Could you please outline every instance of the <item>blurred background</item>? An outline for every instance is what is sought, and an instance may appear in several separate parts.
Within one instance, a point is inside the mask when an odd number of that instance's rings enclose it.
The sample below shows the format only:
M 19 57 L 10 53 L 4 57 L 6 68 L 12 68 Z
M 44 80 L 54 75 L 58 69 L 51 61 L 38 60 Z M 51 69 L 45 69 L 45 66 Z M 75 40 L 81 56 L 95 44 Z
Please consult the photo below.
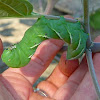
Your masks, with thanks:
M 37 13 L 52 15 L 70 15 L 77 19 L 79 19 L 83 20 L 83 11 L 82 6 L 83 8 L 82 1 L 83 0 L 29 0 L 31 4 L 32 4 L 34 8 L 33 11 Z M 35 23 L 36 19 L 28 19 L 30 18 L 24 19 L 26 18 L 22 19 L 13 18 L 11 19 L 0 19 L 0 38 L 2 39 L 3 43 L 4 49 L 12 45 L 13 44 L 18 43 L 22 38 L 26 30 Z M 92 40 L 99 35 L 100 35 L 100 0 L 90 0 L 90 7 L 89 5 L 90 11 L 90 20 L 91 30 L 91 34 Z M 50 75 L 50 74 L 53 70 L 57 64 L 57 63 L 54 59 L 48 68 L 43 74 L 40 78 L 36 83 L 35 85 L 41 81 L 42 80 L 43 80 Z M 1 73 L 8 68 L 0 59 L 0 73 Z

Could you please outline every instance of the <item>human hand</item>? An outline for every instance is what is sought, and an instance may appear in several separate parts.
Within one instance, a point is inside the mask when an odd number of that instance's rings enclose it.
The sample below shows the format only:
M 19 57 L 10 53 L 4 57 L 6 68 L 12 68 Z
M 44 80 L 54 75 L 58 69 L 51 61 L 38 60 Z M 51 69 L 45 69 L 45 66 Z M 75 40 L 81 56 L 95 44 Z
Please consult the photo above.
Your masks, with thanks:
M 32 87 L 35 82 L 46 69 L 58 51 L 59 51 L 63 44 L 64 43 L 60 40 L 49 39 L 41 43 L 41 44 L 36 51 L 34 55 L 31 59 L 30 63 L 26 66 L 22 68 L 10 68 L 1 74 L 0 79 L 0 100 L 96 100 L 97 98 L 97 97 L 90 74 L 87 69 L 87 67 L 86 58 L 83 59 L 80 65 L 79 66 L 78 60 L 74 60 L 70 61 L 66 60 L 66 53 L 63 53 L 63 54 L 59 63 L 56 67 L 52 74 L 44 81 L 40 82 L 37 87 L 38 88 L 46 92 L 46 95 L 47 93 L 49 97 L 44 97 L 37 93 L 34 93 Z M 96 72 L 98 79 L 99 83 L 100 81 L 100 71 L 99 73 L 100 67 L 100 53 L 96 53 L 93 57 L 93 61 Z M 0 54 L 1 54 L 3 49 L 2 47 L 1 40 L 0 42 Z M 96 38 L 95 42 L 100 42 L 100 36 Z

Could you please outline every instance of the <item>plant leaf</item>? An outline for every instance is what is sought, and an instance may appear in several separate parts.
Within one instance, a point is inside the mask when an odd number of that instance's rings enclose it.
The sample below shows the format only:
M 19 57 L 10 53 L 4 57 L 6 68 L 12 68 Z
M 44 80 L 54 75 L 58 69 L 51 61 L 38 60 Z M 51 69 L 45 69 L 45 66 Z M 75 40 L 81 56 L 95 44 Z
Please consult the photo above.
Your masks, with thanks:
M 99 8 L 96 12 L 91 14 L 90 17 L 90 23 L 91 27 L 93 27 L 95 29 L 100 29 L 100 10 Z
M 33 8 L 33 6 L 26 0 L 0 0 L 0 17 L 22 17 L 26 16 L 31 15 Z

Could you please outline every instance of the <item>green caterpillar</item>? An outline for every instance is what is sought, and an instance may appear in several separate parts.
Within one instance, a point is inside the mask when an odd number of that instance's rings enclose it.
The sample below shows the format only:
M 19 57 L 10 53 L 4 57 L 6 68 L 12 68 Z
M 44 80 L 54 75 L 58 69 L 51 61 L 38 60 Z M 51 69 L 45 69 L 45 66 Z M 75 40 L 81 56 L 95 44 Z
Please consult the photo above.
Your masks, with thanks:
M 2 60 L 10 67 L 22 67 L 28 64 L 30 60 L 32 55 L 33 55 L 37 48 L 40 43 L 45 40 L 51 38 L 57 39 L 61 39 L 68 43 L 67 59 L 69 59 L 70 60 L 79 58 L 84 52 L 86 47 L 86 43 L 88 36 L 88 34 L 84 33 L 83 28 L 82 30 L 80 22 L 72 23 L 68 22 L 62 17 L 58 20 L 48 19 L 43 16 L 42 17 L 38 19 L 36 23 L 30 28 L 27 30 L 24 36 L 20 42 L 5 50 L 4 51 L 2 55 Z

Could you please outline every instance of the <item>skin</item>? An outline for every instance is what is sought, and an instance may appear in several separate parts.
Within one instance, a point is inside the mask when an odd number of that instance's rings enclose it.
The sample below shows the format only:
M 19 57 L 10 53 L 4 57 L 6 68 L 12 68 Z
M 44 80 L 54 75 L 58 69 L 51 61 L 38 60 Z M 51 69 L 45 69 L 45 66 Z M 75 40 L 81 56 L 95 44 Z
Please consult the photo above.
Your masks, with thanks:
M 10 68 L 3 72 L 0 76 L 0 100 L 96 100 L 97 98 L 97 97 L 91 78 L 87 68 L 87 64 L 86 59 L 85 57 L 79 66 L 78 60 L 74 60 L 70 61 L 66 60 L 66 52 L 63 53 L 61 59 L 59 63 L 56 67 L 52 73 L 46 80 L 39 83 L 37 87 L 45 91 L 49 96 L 48 98 L 41 96 L 37 93 L 34 93 L 33 90 L 32 86 L 35 82 L 46 69 L 58 51 L 59 51 L 63 44 L 63 41 L 59 40 L 50 39 L 41 43 L 41 44 L 36 51 L 34 55 L 31 59 L 30 63 L 26 66 L 22 68 Z M 100 53 L 96 53 L 93 57 L 93 61 L 98 80 L 100 84 L 100 71 L 99 73 L 100 67 Z M 2 53 L 3 49 L 1 39 L 0 42 L 0 56 Z M 95 39 L 95 42 L 100 42 L 100 36 Z
M 49 64 L 50 64 L 54 57 L 61 48 L 63 46 L 64 42 L 60 40 L 50 39 L 45 41 L 44 41 L 40 44 L 35 53 L 32 57 L 30 63 L 26 66 L 22 68 L 9 68 L 0 75 L 0 100 L 97 100 L 97 96 L 93 85 L 92 80 L 89 73 L 87 66 L 86 58 L 84 57 L 80 65 L 79 64 L 78 60 L 72 60 L 70 61 L 66 60 L 66 52 L 63 53 L 59 62 L 59 63 L 55 68 L 51 75 L 44 81 L 41 82 L 36 86 L 46 92 L 49 96 L 48 98 L 42 96 L 37 93 L 34 93 L 33 90 L 32 86 L 41 75 L 47 68 Z M 100 71 L 99 73 L 100 67 L 100 53 L 97 53 L 93 55 L 93 61 L 98 80 L 100 84 Z M 0 40 L 0 58 L 3 51 L 3 47 L 1 39 Z M 95 39 L 95 42 L 100 42 L 100 36 Z M 68 15 L 64 17 L 71 18 L 73 18 L 72 17 Z

